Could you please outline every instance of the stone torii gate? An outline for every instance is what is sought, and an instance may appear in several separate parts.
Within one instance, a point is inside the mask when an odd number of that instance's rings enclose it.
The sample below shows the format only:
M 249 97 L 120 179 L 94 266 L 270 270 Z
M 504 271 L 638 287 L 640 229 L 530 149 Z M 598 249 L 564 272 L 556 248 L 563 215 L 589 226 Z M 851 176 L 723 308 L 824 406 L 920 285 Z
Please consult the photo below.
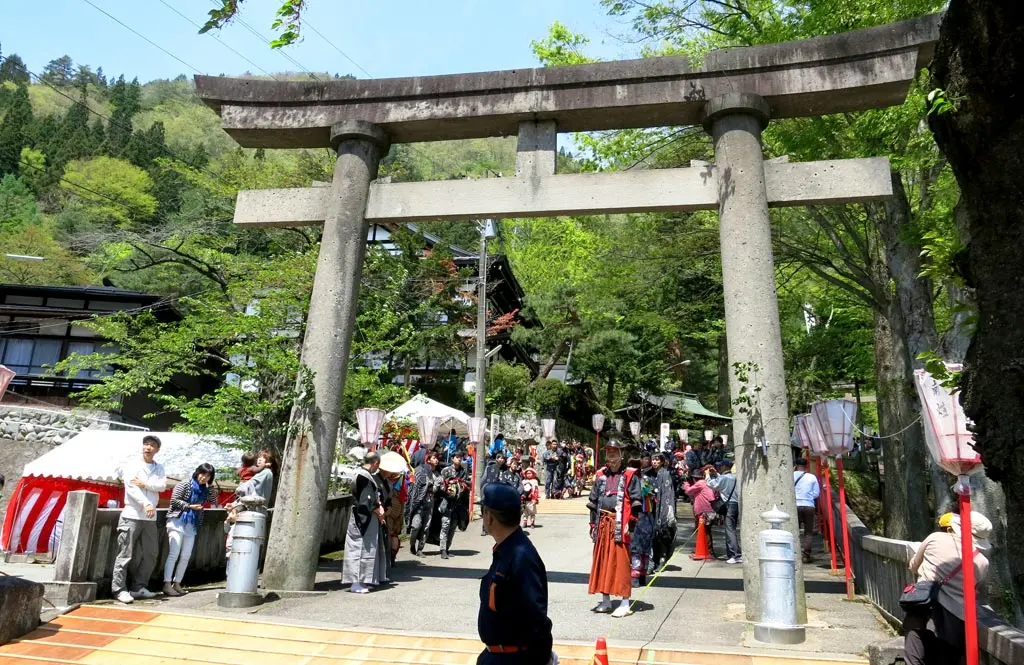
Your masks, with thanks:
M 890 170 L 885 157 L 802 163 L 763 159 L 760 137 L 769 120 L 863 110 L 901 104 L 916 73 L 929 62 L 938 36 L 938 16 L 803 41 L 711 52 L 699 68 L 680 57 L 445 76 L 318 82 L 288 82 L 196 76 L 198 96 L 219 114 L 224 128 L 241 146 L 255 148 L 334 148 L 338 155 L 331 187 L 239 192 L 234 222 L 250 226 L 324 225 L 301 364 L 312 372 L 313 396 L 292 412 L 293 437 L 287 441 L 264 578 L 268 588 L 309 590 L 313 587 L 329 473 L 333 459 L 368 228 L 372 223 L 718 209 L 729 359 L 733 363 L 755 363 L 759 370 L 749 379 L 760 389 L 754 409 L 733 418 L 743 504 L 742 530 L 747 617 L 754 620 L 759 612 L 757 533 L 767 526 L 759 515 L 776 504 L 794 517 L 788 528 L 796 530 L 787 402 L 768 207 L 876 201 L 891 195 Z M 713 136 L 715 163 L 687 168 L 607 173 L 555 175 L 556 133 L 700 124 Z M 515 178 L 406 183 L 375 183 L 379 163 L 391 144 L 514 135 L 519 136 Z M 798 568 L 799 620 L 805 621 L 802 568 Z M 731 368 L 730 387 L 735 399 L 743 386 Z

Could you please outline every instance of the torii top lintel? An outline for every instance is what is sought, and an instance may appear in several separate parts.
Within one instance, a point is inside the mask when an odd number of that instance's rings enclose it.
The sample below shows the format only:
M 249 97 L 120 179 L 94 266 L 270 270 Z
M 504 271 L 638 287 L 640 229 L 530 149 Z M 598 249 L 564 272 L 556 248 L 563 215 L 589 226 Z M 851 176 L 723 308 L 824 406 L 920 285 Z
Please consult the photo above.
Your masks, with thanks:
M 729 92 L 755 93 L 767 100 L 774 118 L 810 116 L 900 105 L 916 73 L 930 62 L 938 37 L 941 15 L 930 15 L 907 21 L 828 36 L 779 44 L 712 51 L 697 68 L 686 57 L 667 57 L 572 66 L 437 76 L 384 79 L 299 82 L 196 76 L 198 96 L 221 116 L 223 128 L 244 147 L 307 148 L 330 146 L 330 126 L 346 120 L 360 120 L 378 125 L 397 143 L 514 135 L 525 120 L 555 120 L 559 132 L 700 124 L 706 101 Z

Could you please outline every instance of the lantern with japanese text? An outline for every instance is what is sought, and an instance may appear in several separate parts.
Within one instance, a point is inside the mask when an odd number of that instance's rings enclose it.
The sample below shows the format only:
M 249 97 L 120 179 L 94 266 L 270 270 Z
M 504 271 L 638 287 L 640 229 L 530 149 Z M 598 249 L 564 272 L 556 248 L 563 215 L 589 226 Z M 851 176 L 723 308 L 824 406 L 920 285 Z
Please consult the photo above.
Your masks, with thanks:
M 554 419 L 542 419 L 541 422 L 544 441 L 550 441 L 555 438 L 556 420 Z
M 819 478 L 819 486 L 824 485 L 825 492 L 823 496 L 819 496 L 818 504 L 819 522 L 822 526 L 821 530 L 823 537 L 827 536 L 827 541 L 830 553 L 830 572 L 834 575 L 838 574 L 835 541 L 835 527 L 832 506 L 832 489 L 826 441 L 817 419 L 811 414 L 800 414 L 796 418 L 797 435 L 803 447 L 808 450 L 808 454 L 816 460 L 816 473 Z
M 688 429 L 677 429 L 677 435 L 680 443 L 684 444 L 687 442 L 688 434 Z
M 636 421 L 632 421 L 629 423 L 630 431 L 635 440 L 640 434 L 641 428 L 641 423 Z
M 624 419 L 618 418 L 613 421 L 616 431 L 620 433 L 623 431 L 624 423 Z
M 958 477 L 953 489 L 959 495 L 961 550 L 961 561 L 973 560 L 974 543 L 972 534 L 970 485 L 969 475 L 980 471 L 982 467 L 980 455 L 975 451 L 973 435 L 968 428 L 969 423 L 958 398 L 959 391 L 950 390 L 925 370 L 915 370 L 915 384 L 922 407 L 922 415 L 926 444 L 935 463 L 948 472 Z M 979 661 L 975 577 L 974 566 L 963 566 L 964 614 L 967 665 L 977 665 Z M 960 365 L 946 364 L 948 372 L 958 372 L 963 369 Z

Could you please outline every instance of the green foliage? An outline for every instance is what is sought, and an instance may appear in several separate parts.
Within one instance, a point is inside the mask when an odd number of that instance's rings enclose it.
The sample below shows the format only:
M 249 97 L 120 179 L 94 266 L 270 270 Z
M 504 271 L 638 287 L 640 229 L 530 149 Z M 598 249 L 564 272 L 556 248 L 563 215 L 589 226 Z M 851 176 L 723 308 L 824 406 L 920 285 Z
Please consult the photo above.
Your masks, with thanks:
M 511 414 L 520 413 L 527 409 L 530 383 L 530 372 L 526 366 L 499 361 L 492 364 L 488 369 L 486 380 L 486 403 L 488 411 L 505 414 Z
M 276 12 L 276 17 L 271 25 L 272 29 L 279 31 L 278 37 L 270 42 L 271 48 L 282 48 L 298 41 L 301 35 L 301 24 L 302 14 L 306 4 L 306 0 L 282 0 L 282 4 Z M 219 4 L 209 11 L 206 23 L 200 29 L 198 33 L 202 34 L 214 29 L 219 29 L 234 19 L 240 10 L 240 5 L 246 0 L 218 0 Z
M 19 230 L 27 226 L 40 224 L 42 220 L 37 207 L 33 193 L 21 178 L 9 173 L 0 180 L 0 232 L 9 232 Z
M 157 200 L 151 193 L 153 181 L 145 171 L 123 160 L 102 156 L 84 160 L 75 160 L 67 165 L 61 186 L 72 200 L 79 202 L 88 213 L 95 225 L 126 227 L 136 222 L 147 222 L 156 213 Z
M 27 88 L 23 85 L 17 87 L 8 100 L 6 106 L 3 110 L 3 119 L 0 125 L 0 176 L 5 174 L 16 173 L 20 170 L 20 160 L 22 149 L 28 144 L 28 134 L 33 118 L 32 108 L 29 99 Z
M 541 415 L 555 415 L 561 407 L 565 405 L 572 391 L 561 380 L 549 378 L 539 378 L 532 383 L 529 390 L 528 403 L 531 409 Z
M 565 25 L 556 21 L 550 26 L 548 35 L 545 39 L 531 42 L 531 48 L 536 58 L 547 66 L 561 66 L 591 63 L 597 61 L 584 55 L 583 48 L 591 41 L 582 34 L 571 32 Z
M 17 284 L 72 286 L 97 284 L 98 277 L 63 247 L 41 225 L 24 225 L 17 228 L 6 230 L 0 229 L 0 281 Z M 9 259 L 2 256 L 7 253 L 22 256 L 44 257 L 42 261 Z

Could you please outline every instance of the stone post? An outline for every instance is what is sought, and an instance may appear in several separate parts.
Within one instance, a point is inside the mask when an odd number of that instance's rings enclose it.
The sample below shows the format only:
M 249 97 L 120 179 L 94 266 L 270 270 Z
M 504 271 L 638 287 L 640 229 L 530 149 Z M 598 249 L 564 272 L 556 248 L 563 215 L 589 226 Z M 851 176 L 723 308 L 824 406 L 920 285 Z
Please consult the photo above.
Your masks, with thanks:
M 65 507 L 63 511 L 61 535 L 57 550 L 54 571 L 54 582 L 45 582 L 47 600 L 57 607 L 63 607 L 95 600 L 97 592 L 97 583 L 89 581 L 92 541 L 97 515 L 99 494 L 87 491 L 73 491 L 68 493 Z M 96 555 L 103 556 L 104 552 Z
M 706 102 L 704 127 L 712 134 L 719 185 L 720 238 L 730 383 L 733 402 L 733 433 L 742 501 L 741 540 L 744 557 L 744 587 L 747 620 L 757 620 L 760 606 L 760 590 L 757 554 L 759 532 L 769 527 L 760 516 L 776 505 L 783 511 L 796 516 L 789 431 L 789 421 L 769 215 L 760 135 L 771 115 L 768 105 L 760 96 L 742 93 L 729 93 Z M 796 586 L 798 622 L 807 622 L 802 569 L 798 562 Z M 798 536 L 797 520 L 791 520 L 785 527 Z M 737 370 L 737 364 L 747 364 L 746 370 Z M 750 404 L 736 403 L 749 396 Z
M 380 160 L 386 155 L 390 140 L 379 127 L 362 121 L 348 121 L 332 126 L 332 142 L 337 153 L 331 196 L 322 237 L 302 351 L 303 374 L 298 379 L 299 399 L 293 408 L 265 562 L 264 588 L 288 590 L 312 590 L 316 572 L 331 469 L 333 463 L 350 349 L 357 311 L 360 281 L 369 227 L 364 215 L 371 181 L 376 178 Z

